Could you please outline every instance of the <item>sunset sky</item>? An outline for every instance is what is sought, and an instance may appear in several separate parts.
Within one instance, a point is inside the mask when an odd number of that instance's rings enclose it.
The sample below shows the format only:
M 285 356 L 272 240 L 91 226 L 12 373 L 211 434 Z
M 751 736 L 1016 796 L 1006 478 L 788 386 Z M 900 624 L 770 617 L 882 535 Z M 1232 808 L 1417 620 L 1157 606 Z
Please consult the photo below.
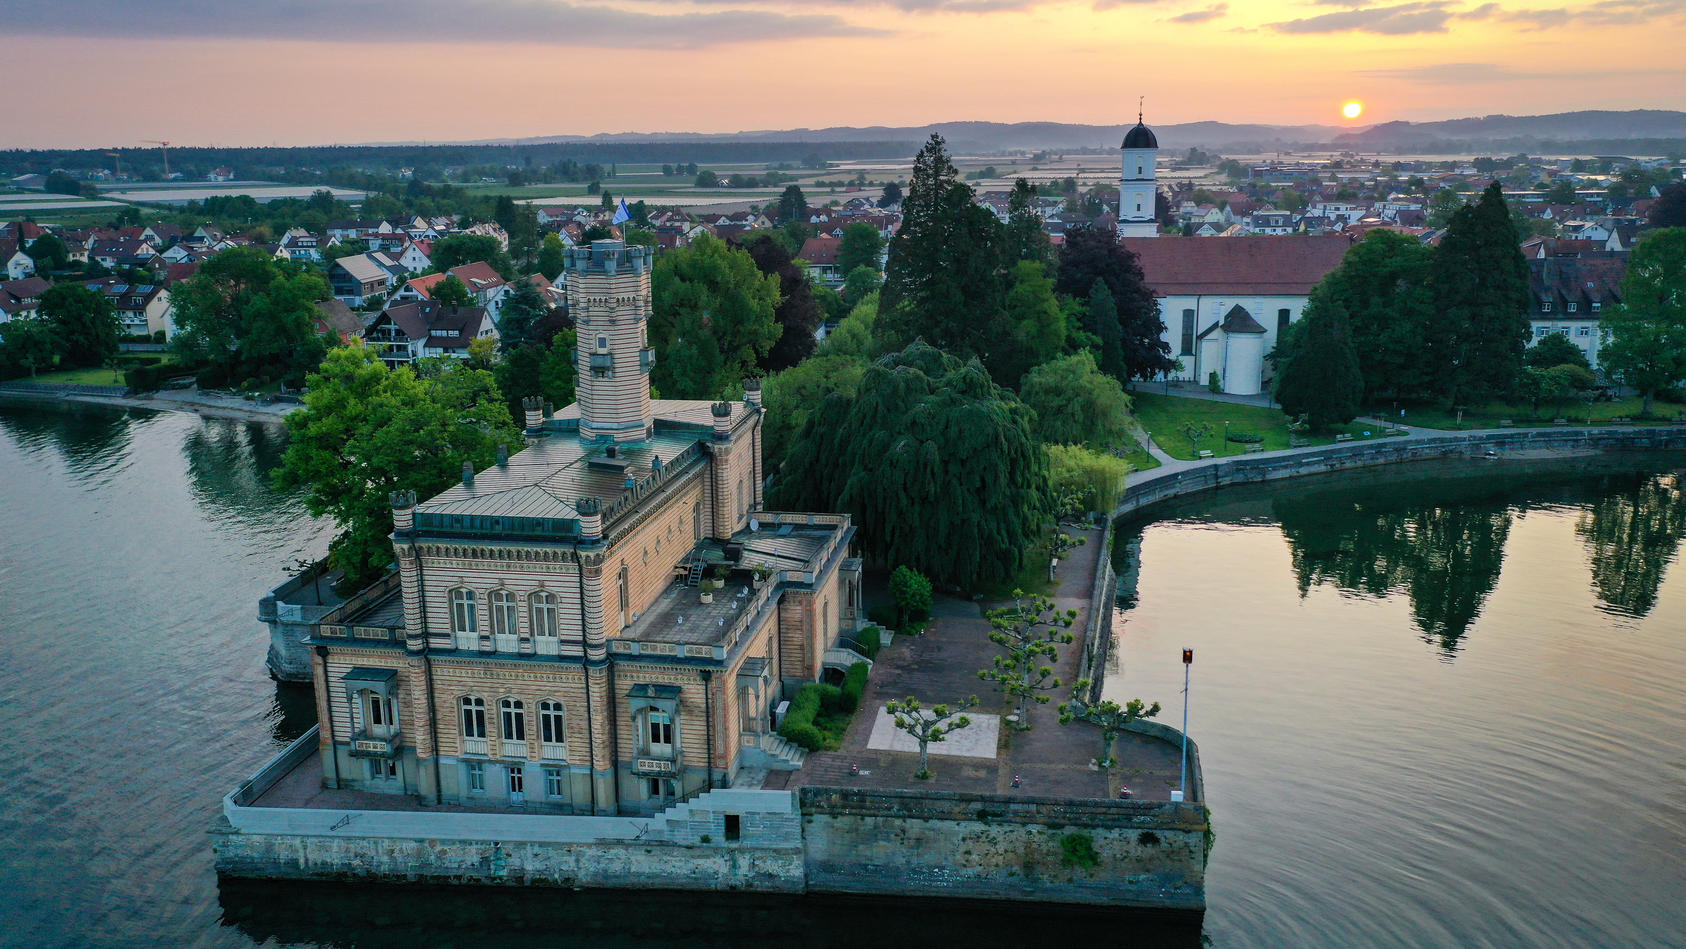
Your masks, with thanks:
M 840 125 L 907 125 L 950 120 L 1124 122 L 1144 95 L 1150 124 L 1204 120 L 1333 125 L 1583 109 L 1686 108 L 1686 0 L 1601 0 L 1583 3 L 1323 0 L 1254 3 L 1187 0 L 669 0 L 0 0 L 0 50 L 8 93 L 0 99 L 0 147 L 125 145 L 160 138 L 179 144 L 307 144 L 415 140 L 437 141 L 609 131 L 724 131 Z M 1341 117 L 1341 105 L 1356 98 L 1367 108 L 1357 121 Z

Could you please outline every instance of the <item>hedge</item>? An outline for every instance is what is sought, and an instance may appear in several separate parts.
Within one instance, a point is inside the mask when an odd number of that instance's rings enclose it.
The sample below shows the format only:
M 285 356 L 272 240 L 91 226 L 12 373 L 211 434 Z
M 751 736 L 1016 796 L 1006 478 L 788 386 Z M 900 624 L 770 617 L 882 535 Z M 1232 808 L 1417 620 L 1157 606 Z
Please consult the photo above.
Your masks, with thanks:
M 814 724 L 814 719 L 823 710 L 834 712 L 843 710 L 843 691 L 837 687 L 815 683 L 810 683 L 802 687 L 791 702 L 791 707 L 779 729 L 780 736 L 810 751 L 824 750 L 826 744 L 823 734 Z
M 858 708 L 867 682 L 869 667 L 866 662 L 858 662 L 851 665 L 845 675 L 844 683 L 841 689 L 841 696 L 844 710 L 852 713 Z
M 859 632 L 857 639 L 867 659 L 875 659 L 882 645 L 881 627 L 875 625 L 867 627 Z
M 175 364 L 161 364 L 159 365 L 137 365 L 127 370 L 124 374 L 125 384 L 134 392 L 150 392 L 161 388 L 165 382 L 176 377 L 191 374 Z
M 898 617 L 898 611 L 894 603 L 882 603 L 868 610 L 868 617 L 871 622 L 879 626 L 888 627 L 895 627 Z

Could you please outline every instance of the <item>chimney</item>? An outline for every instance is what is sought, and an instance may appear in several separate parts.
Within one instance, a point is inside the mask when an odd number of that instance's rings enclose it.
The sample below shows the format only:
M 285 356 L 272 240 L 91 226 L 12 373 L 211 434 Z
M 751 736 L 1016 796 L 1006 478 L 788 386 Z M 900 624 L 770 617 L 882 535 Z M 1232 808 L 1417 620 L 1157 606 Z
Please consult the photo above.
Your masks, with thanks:
M 407 491 L 391 492 L 388 499 L 392 509 L 394 532 L 402 534 L 413 530 L 414 524 L 414 511 L 416 503 L 416 496 L 414 492 Z
M 474 483 L 474 468 L 471 462 L 465 461 L 462 468 L 462 484 L 466 487 L 472 487 Z
M 541 413 L 543 402 L 538 396 L 527 396 L 522 401 L 526 434 L 532 436 L 538 435 L 543 419 Z
M 757 408 L 761 407 L 762 385 L 761 378 L 752 377 L 745 380 L 745 391 L 744 400 L 746 404 Z
M 729 402 L 722 401 L 714 403 L 711 407 L 713 418 L 713 432 L 715 440 L 720 441 L 730 440 L 730 419 L 732 407 Z

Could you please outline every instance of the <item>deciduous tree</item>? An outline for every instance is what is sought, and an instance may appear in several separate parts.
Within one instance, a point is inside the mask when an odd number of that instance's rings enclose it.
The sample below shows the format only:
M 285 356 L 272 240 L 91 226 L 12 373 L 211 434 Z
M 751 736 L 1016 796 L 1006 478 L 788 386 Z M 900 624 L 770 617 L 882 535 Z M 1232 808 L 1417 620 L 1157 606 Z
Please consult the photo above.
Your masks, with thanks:
M 1118 381 L 1100 372 L 1091 353 L 1084 351 L 1039 364 L 1025 376 L 1020 391 L 1020 399 L 1036 413 L 1035 434 L 1045 444 L 1095 445 L 1110 448 L 1119 445 L 1128 437 L 1130 400 Z
M 838 271 L 846 275 L 863 266 L 876 274 L 880 269 L 884 240 L 875 225 L 863 222 L 854 222 L 845 226 L 836 257 Z
M 1163 340 L 1164 326 L 1151 289 L 1147 286 L 1136 255 L 1125 247 L 1112 232 L 1083 226 L 1069 231 L 1059 255 L 1055 291 L 1065 295 L 1088 299 L 1096 280 L 1103 282 L 1110 292 L 1118 317 L 1123 370 L 1121 381 L 1155 378 L 1174 368 L 1169 345 Z M 1100 362 L 1103 371 L 1109 371 L 1104 348 Z M 1085 326 L 1093 334 L 1096 329 Z
M 651 380 L 667 398 L 713 399 L 746 377 L 771 350 L 781 332 L 774 313 L 780 300 L 778 276 L 763 274 L 748 253 L 706 235 L 686 247 L 664 253 L 657 258 L 653 275 L 654 314 L 649 322 L 648 339 L 658 356 Z
M 762 236 L 743 245 L 759 271 L 778 280 L 779 298 L 773 317 L 780 328 L 777 340 L 759 363 L 763 370 L 771 372 L 795 366 L 813 353 L 817 343 L 815 335 L 825 316 L 824 310 L 813 294 L 813 285 L 804 269 L 800 267 L 780 243 L 769 236 Z
M 1651 232 L 1638 243 L 1622 283 L 1622 302 L 1604 313 L 1600 327 L 1610 332 L 1610 339 L 1600 348 L 1600 364 L 1608 371 L 1643 394 L 1642 414 L 1650 415 L 1656 391 L 1676 384 L 1686 376 L 1686 228 L 1669 228 Z
M 1116 738 L 1137 720 L 1156 716 L 1162 708 L 1158 702 L 1148 705 L 1139 699 L 1131 699 L 1123 707 L 1110 700 L 1091 702 L 1085 698 L 1093 688 L 1090 680 L 1080 679 L 1076 685 L 1072 699 L 1059 705 L 1060 723 L 1064 725 L 1079 721 L 1095 725 L 1101 731 L 1102 751 L 1096 762 L 1097 767 L 1108 768 L 1116 766 L 1117 762 L 1112 753 Z
M 1275 397 L 1288 416 L 1305 415 L 1312 428 L 1320 430 L 1351 421 L 1359 410 L 1363 387 L 1357 356 L 1353 349 L 1344 308 L 1319 289 L 1314 289 L 1301 320 L 1295 326 L 1291 357 L 1280 367 L 1275 383 Z
M 65 364 L 78 367 L 102 365 L 118 352 L 120 324 L 110 300 L 100 291 L 76 284 L 60 284 L 44 292 L 40 297 L 39 314 L 51 329 L 59 353 Z
M 1054 673 L 1053 665 L 1058 662 L 1058 646 L 1073 643 L 1075 636 L 1070 631 L 1077 617 L 1076 609 L 1058 610 L 1052 600 L 1042 597 L 1029 597 L 1023 590 L 1014 589 L 1014 605 L 990 610 L 985 616 L 993 627 L 988 639 L 1002 650 L 1002 654 L 994 657 L 991 667 L 978 671 L 979 678 L 996 684 L 1018 703 L 1016 729 L 1027 732 L 1031 727 L 1025 703 L 1046 704 L 1051 700 L 1047 693 L 1062 687 L 1062 682 Z
M 979 703 L 975 695 L 953 705 L 938 704 L 926 709 L 919 700 L 913 697 L 888 702 L 886 708 L 896 728 L 909 734 L 919 746 L 919 766 L 914 777 L 924 780 L 933 777 L 928 765 L 928 744 L 943 741 L 954 732 L 969 727 L 973 722 L 964 712 Z

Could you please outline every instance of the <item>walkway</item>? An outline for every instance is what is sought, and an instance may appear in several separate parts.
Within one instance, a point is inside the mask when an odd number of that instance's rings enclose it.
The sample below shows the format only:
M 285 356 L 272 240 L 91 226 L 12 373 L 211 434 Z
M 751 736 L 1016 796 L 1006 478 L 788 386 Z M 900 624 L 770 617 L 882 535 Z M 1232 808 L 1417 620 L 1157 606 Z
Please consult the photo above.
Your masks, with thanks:
M 1063 684 L 1047 705 L 1031 705 L 1029 732 L 1014 731 L 1004 721 L 995 759 L 943 755 L 943 744 L 930 745 L 932 780 L 914 780 L 918 754 L 867 748 L 876 712 L 889 700 L 914 696 L 927 705 L 980 697 L 979 713 L 1007 715 L 1013 706 L 993 685 L 978 680 L 977 671 L 988 666 L 998 650 L 987 638 L 992 629 L 981 613 L 988 604 L 942 597 L 933 606 L 934 624 L 921 636 L 899 636 L 878 655 L 861 704 L 838 751 L 811 754 L 800 772 L 773 772 L 766 787 L 826 786 L 948 790 L 1008 794 L 1114 798 L 1126 783 L 1136 799 L 1166 800 L 1179 778 L 1179 748 L 1156 738 L 1132 734 L 1121 736 L 1113 748 L 1124 764 L 1108 774 L 1088 766 L 1101 750 L 1098 730 L 1086 724 L 1059 725 L 1057 704 L 1069 695 L 1084 644 L 1081 631 L 1087 628 L 1090 592 L 1100 551 L 1100 530 L 1073 531 L 1088 541 L 1062 559 L 1054 597 L 1059 610 L 1077 609 L 1077 641 L 1060 647 L 1056 672 Z

